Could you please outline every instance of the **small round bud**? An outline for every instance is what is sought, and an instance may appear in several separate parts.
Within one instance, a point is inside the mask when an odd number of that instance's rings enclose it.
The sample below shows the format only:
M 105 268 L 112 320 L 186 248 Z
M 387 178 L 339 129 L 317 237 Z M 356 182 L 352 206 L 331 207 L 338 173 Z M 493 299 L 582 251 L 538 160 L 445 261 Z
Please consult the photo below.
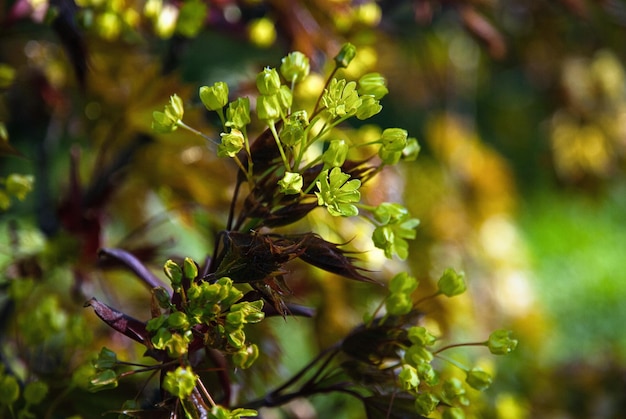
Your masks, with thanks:
M 382 146 L 386 151 L 393 152 L 401 152 L 405 148 L 407 141 L 408 134 L 406 130 L 398 128 L 388 128 L 383 131 L 381 138 L 381 142 Z
M 298 51 L 290 53 L 285 57 L 282 60 L 280 71 L 285 80 L 291 83 L 296 83 L 302 81 L 309 74 L 310 66 L 308 57 Z
M 388 90 L 386 86 L 386 80 L 381 74 L 377 73 L 369 73 L 362 76 L 358 81 L 358 90 L 360 95 L 368 95 L 372 96 L 376 99 L 379 100 L 387 94 L 388 94 Z
M 495 330 L 490 336 L 487 345 L 489 349 L 492 354 L 501 355 L 505 355 L 511 352 L 516 348 L 518 344 L 518 340 L 511 338 L 512 332 L 508 330 Z
M 196 384 L 197 377 L 189 367 L 178 367 L 176 370 L 167 372 L 163 380 L 163 389 L 167 391 L 176 397 L 183 399 L 191 395 Z
M 419 377 L 418 376 L 417 371 L 413 366 L 405 364 L 402 368 L 401 372 L 398 374 L 398 378 L 404 390 L 410 390 L 418 387 L 420 383 Z
M 235 128 L 241 130 L 248 124 L 250 123 L 250 103 L 248 97 L 241 98 L 241 97 L 230 103 L 228 109 L 227 107 L 226 116 L 227 121 L 225 125 L 228 127 Z
M 265 121 L 269 123 L 273 122 L 280 118 L 280 105 L 276 97 L 277 96 L 268 96 L 262 95 L 257 98 L 257 115 L 260 120 Z
M 415 406 L 417 413 L 421 415 L 426 416 L 430 415 L 435 409 L 438 405 L 439 401 L 437 397 L 431 393 L 423 392 L 418 394 L 415 400 Z
M 214 111 L 221 109 L 228 103 L 228 98 L 229 92 L 228 85 L 224 82 L 216 82 L 212 87 L 204 86 L 200 87 L 199 91 L 199 95 L 202 102 L 207 110 Z
M 182 280 L 182 271 L 180 267 L 172 260 L 168 260 L 164 265 L 164 272 L 174 287 L 175 286 L 180 285 Z
M 188 257 L 184 259 L 183 267 L 183 271 L 185 278 L 192 280 L 196 278 L 198 275 L 198 268 L 196 264 L 191 258 Z
M 416 278 L 409 276 L 407 272 L 401 272 L 392 278 L 389 284 L 389 289 L 391 293 L 403 293 L 409 295 L 417 288 L 418 283 Z M 410 335 L 410 328 L 409 333 Z
M 449 297 L 461 294 L 466 291 L 466 285 L 464 279 L 464 273 L 458 273 L 451 268 L 447 268 L 442 275 L 438 281 L 439 292 Z
M 362 120 L 368 119 L 373 116 L 377 114 L 382 110 L 382 106 L 380 104 L 373 96 L 365 95 L 361 97 L 361 103 L 357 110 L 356 115 L 357 119 Z
M 338 68 L 347 68 L 349 64 L 354 58 L 356 55 L 356 48 L 352 43 L 347 43 L 342 46 L 342 48 L 334 59 Z
M 476 367 L 466 372 L 467 374 L 466 381 L 468 385 L 477 390 L 482 391 L 486 390 L 492 383 L 492 378 L 490 374 L 479 368 Z
M 421 326 L 415 326 L 408 329 L 408 338 L 412 343 L 417 344 L 424 346 L 430 346 L 434 344 L 436 340 L 436 337 L 430 333 L 427 329 Z
M 341 167 L 345 161 L 347 157 L 349 146 L 344 140 L 340 139 L 336 140 L 332 140 L 327 150 L 323 153 L 322 159 L 325 164 L 330 167 Z
M 391 293 L 385 302 L 386 309 L 389 314 L 398 316 L 406 314 L 410 312 L 413 306 L 413 303 L 411 299 L 407 294 L 403 293 Z
M 267 67 L 257 75 L 256 81 L 257 89 L 261 95 L 272 95 L 277 94 L 279 90 L 281 85 L 279 76 L 277 71 L 272 68 Z
M 298 194 L 302 191 L 303 181 L 302 175 L 298 173 L 286 172 L 282 179 L 278 183 L 281 192 L 287 195 L 292 194 Z
M 227 156 L 229 157 L 233 157 L 243 148 L 244 144 L 244 137 L 242 132 L 237 129 L 232 129 L 230 133 L 221 133 L 221 142 L 218 146 L 218 156 L 223 157 Z

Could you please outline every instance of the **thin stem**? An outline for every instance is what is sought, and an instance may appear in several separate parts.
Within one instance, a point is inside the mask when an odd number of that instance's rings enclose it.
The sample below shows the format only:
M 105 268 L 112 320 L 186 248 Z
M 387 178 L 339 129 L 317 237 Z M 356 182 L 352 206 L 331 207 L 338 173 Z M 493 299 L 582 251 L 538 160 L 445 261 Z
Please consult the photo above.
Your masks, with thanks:
M 180 127 L 185 129 L 197 135 L 214 144 L 215 145 L 219 145 L 219 143 L 214 140 L 203 133 L 185 124 L 182 120 L 178 120 L 176 124 Z
M 213 408 L 214 406 L 215 408 L 216 404 L 215 402 L 206 388 L 203 383 L 202 380 L 198 379 L 197 384 L 200 388 L 201 392 L 207 399 Z
M 433 351 L 433 355 L 436 355 L 444 351 L 452 348 L 468 346 L 484 346 L 488 343 L 486 342 L 471 342 L 467 343 L 459 343 L 447 345 L 441 348 L 434 352 Z
M 315 105 L 313 114 L 318 111 L 319 106 L 323 95 L 323 91 L 327 89 L 332 79 L 337 72 L 339 68 L 335 65 L 334 69 L 332 71 L 329 75 L 327 79 L 324 87 L 321 94 L 320 95 L 317 100 Z
M 283 148 L 281 143 L 273 121 L 269 123 L 270 132 L 271 131 L 272 133 L 278 148 L 285 167 L 286 171 L 291 171 L 291 169 Z
M 435 292 L 435 293 L 428 296 L 422 298 L 418 300 L 414 303 L 414 306 L 416 306 L 430 299 L 432 299 L 440 295 L 442 293 L 439 291 Z

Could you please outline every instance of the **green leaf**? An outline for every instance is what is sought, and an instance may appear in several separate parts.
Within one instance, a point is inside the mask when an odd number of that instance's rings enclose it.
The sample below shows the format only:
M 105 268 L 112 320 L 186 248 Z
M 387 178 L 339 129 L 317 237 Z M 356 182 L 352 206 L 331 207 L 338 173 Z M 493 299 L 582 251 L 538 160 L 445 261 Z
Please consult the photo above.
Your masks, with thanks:
M 114 370 L 110 369 L 106 369 L 97 373 L 89 379 L 87 390 L 91 392 L 96 392 L 109 389 L 116 388 L 118 385 L 118 379 L 117 374 Z
M 105 347 L 102 347 L 99 353 L 97 358 L 93 361 L 93 365 L 96 369 L 100 370 L 111 369 L 116 365 L 117 361 L 117 357 L 115 352 Z

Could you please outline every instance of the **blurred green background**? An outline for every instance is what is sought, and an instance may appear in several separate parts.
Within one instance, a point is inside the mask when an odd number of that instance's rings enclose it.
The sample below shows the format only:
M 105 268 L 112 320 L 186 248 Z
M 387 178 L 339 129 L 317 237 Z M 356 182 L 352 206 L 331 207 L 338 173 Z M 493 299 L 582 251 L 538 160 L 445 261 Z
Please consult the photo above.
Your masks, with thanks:
M 201 260 L 210 250 L 211 239 L 225 220 L 231 191 L 222 174 L 235 171 L 190 134 L 156 135 L 150 131 L 151 114 L 177 92 L 189 105 L 185 122 L 216 136 L 214 121 L 202 113 L 196 95 L 198 86 L 226 80 L 235 95 L 252 94 L 254 75 L 264 66 L 276 66 L 287 52 L 298 49 L 310 57 L 314 71 L 323 73 L 343 41 L 354 42 L 360 54 L 345 73 L 352 79 L 374 70 L 386 75 L 390 92 L 373 122 L 384 128 L 399 126 L 418 138 L 423 150 L 417 161 L 386 173 L 366 194 L 371 201 L 403 200 L 421 222 L 407 265 L 424 284 L 424 295 L 442 269 L 450 265 L 467 273 L 469 295 L 425 307 L 441 332 L 452 340 L 477 340 L 496 328 L 511 328 L 521 344 L 510 358 L 489 361 L 497 379 L 477 417 L 520 418 L 620 418 L 626 409 L 626 276 L 623 266 L 626 250 L 626 94 L 625 61 L 626 5 L 620 1 L 472 1 L 468 0 L 396 1 L 189 1 L 181 2 L 113 0 L 51 1 L 3 1 L 0 18 L 0 122 L 4 122 L 9 140 L 2 140 L 0 178 L 13 173 L 35 176 L 34 190 L 22 202 L 9 194 L 0 217 L 0 262 L 4 293 L 18 277 L 35 281 L 21 292 L 48 298 L 51 316 L 35 311 L 41 300 L 26 299 L 23 307 L 3 310 L 2 333 L 8 336 L 15 327 L 14 316 L 24 322 L 43 322 L 57 365 L 77 365 L 111 338 L 82 308 L 80 295 L 98 295 L 116 302 L 141 319 L 147 315 L 142 289 L 121 270 L 97 265 L 97 247 L 125 247 L 158 271 L 167 255 L 188 255 Z M 320 320 L 272 324 L 285 348 L 284 369 L 293 371 L 317 351 L 355 324 L 373 297 L 354 284 L 339 284 L 321 278 L 313 285 L 303 284 L 293 292 L 320 308 Z M 36 352 L 20 359 L 18 343 L 2 338 L 2 358 L 20 370 L 63 375 L 46 365 L 33 365 Z M 311 417 L 344 408 L 346 417 L 360 417 L 358 408 L 314 400 L 313 406 L 293 406 L 285 416 Z M 382 277 L 400 263 L 385 266 L 374 251 L 369 260 Z M 349 238 L 359 234 L 361 227 L 337 226 Z M 346 134 L 365 133 L 368 126 L 354 127 Z M 117 341 L 130 357 L 138 350 Z M 79 340 L 83 325 L 94 333 Z M 63 328 L 65 335 L 59 342 L 53 339 Z

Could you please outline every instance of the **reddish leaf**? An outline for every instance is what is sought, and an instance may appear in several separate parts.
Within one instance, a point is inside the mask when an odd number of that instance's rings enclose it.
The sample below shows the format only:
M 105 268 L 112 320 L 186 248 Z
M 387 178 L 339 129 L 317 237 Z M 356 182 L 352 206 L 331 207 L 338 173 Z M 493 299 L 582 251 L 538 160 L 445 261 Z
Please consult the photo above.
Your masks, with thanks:
M 149 349 L 151 346 L 150 337 L 145 323 L 127 315 L 103 303 L 99 302 L 96 298 L 92 298 L 84 304 L 84 307 L 92 306 L 97 316 L 103 320 L 108 325 L 115 330 L 136 341 L 147 346 Z

